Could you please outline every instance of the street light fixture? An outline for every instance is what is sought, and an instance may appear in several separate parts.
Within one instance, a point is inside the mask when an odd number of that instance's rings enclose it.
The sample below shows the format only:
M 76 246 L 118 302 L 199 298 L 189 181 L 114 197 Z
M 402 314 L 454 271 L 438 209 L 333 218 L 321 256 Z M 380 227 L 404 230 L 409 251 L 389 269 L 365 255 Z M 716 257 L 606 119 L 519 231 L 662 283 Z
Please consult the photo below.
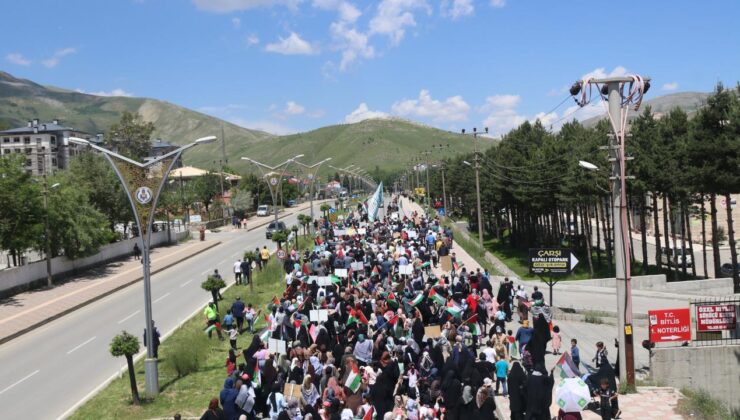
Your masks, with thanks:
M 309 188 L 310 210 L 310 215 L 312 222 L 314 219 L 314 214 L 313 197 L 315 193 L 314 191 L 314 187 L 317 180 L 317 175 L 320 168 L 323 163 L 330 161 L 333 157 L 328 157 L 312 165 L 308 165 L 295 160 L 295 163 L 303 167 L 307 170 L 307 177 L 309 181 Z
M 86 146 L 102 153 L 113 169 L 120 181 L 132 208 L 134 219 L 139 232 L 138 242 L 142 252 L 142 261 L 145 309 L 147 356 L 144 363 L 145 371 L 145 388 L 148 395 L 155 395 L 159 392 L 158 373 L 158 361 L 154 354 L 151 291 L 149 250 L 151 237 L 151 229 L 154 219 L 157 202 L 171 170 L 184 151 L 197 145 L 206 144 L 216 141 L 216 136 L 207 136 L 195 140 L 195 141 L 145 163 L 139 162 L 92 143 L 85 139 L 74 137 L 68 139 L 70 143 Z
M 275 166 L 271 166 L 257 161 L 248 157 L 243 157 L 240 159 L 250 161 L 259 168 L 264 178 L 267 178 L 267 183 L 272 197 L 275 223 L 276 228 L 277 227 L 278 217 L 277 194 L 282 191 L 282 181 L 289 165 L 291 163 L 304 156 L 304 154 L 299 154 Z M 279 176 L 275 171 L 279 170 L 282 166 L 282 171 Z M 265 172 L 266 169 L 270 172 Z
M 581 160 L 579 160 L 578 165 L 583 168 L 592 171 L 598 171 L 599 169 L 599 167 L 589 162 Z
M 478 148 L 477 139 L 478 135 L 477 128 L 474 127 L 472 134 L 474 138 L 474 164 L 472 165 L 464 161 L 468 166 L 472 166 L 475 170 L 476 191 L 477 211 L 478 229 L 479 245 L 483 248 L 483 237 L 482 214 L 480 194 L 480 182 L 479 178 L 480 166 L 480 158 Z M 485 132 L 487 135 L 489 131 L 488 127 L 485 127 Z M 462 128 L 462 134 L 466 135 L 466 130 Z

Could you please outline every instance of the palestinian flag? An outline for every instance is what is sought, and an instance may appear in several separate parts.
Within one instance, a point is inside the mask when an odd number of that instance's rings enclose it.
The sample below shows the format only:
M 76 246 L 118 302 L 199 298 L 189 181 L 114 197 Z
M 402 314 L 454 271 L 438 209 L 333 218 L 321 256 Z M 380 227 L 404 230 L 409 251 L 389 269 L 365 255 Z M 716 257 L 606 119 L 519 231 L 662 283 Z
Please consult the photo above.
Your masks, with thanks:
M 560 368 L 560 374 L 561 378 L 577 378 L 581 376 L 580 372 L 572 360 L 570 353 L 566 351 L 557 362 L 556 366 Z
M 399 308 L 399 304 L 393 292 L 391 292 L 386 296 L 387 303 L 395 309 L 397 309 Z
M 452 303 L 450 303 L 446 310 L 449 314 L 456 318 L 461 318 L 462 316 L 463 310 Z
M 252 372 L 252 375 L 250 375 L 252 384 L 257 388 L 261 388 L 261 374 L 259 366 L 258 362 L 254 364 L 254 368 Z
M 267 328 L 268 330 L 272 330 L 271 319 L 270 321 L 270 316 L 269 314 L 265 314 L 264 317 L 265 323 L 267 324 Z
M 480 332 L 477 321 L 476 323 L 469 323 L 468 325 L 470 333 L 474 336 L 476 336 L 480 335 Z
M 346 323 L 346 326 L 349 326 L 353 324 L 356 324 L 358 320 L 356 317 L 356 314 L 354 310 L 351 311 Z
M 442 296 L 438 294 L 434 288 L 433 287 L 428 295 L 428 298 L 434 302 L 440 305 L 444 305 L 446 303 L 446 299 Z
M 352 369 L 349 374 L 345 383 L 345 386 L 350 389 L 352 393 L 356 393 L 359 389 L 362 381 L 362 375 L 354 362 L 352 365 Z
M 461 266 L 458 262 L 454 262 L 453 265 L 454 272 L 455 271 L 459 271 Z
M 368 409 L 362 419 L 363 420 L 372 420 L 374 417 L 374 408 L 371 404 Z
M 399 317 L 398 315 L 394 315 L 393 317 L 388 320 L 386 324 L 391 326 L 395 326 L 397 323 L 399 319 Z
M 264 343 L 268 342 L 269 339 L 271 335 L 271 330 L 270 332 L 269 328 L 265 328 L 259 335 L 260 340 Z
M 342 282 L 341 278 L 333 274 L 332 274 L 329 276 L 332 283 L 335 284 L 339 284 Z
M 280 305 L 280 300 L 278 299 L 276 295 L 273 298 L 272 303 L 275 305 Z
M 416 306 L 422 302 L 424 298 L 424 297 L 423 293 L 420 293 L 416 295 L 410 302 L 412 306 Z
M 355 309 L 357 310 L 353 310 L 355 318 L 361 323 L 367 325 L 369 324 L 369 322 L 364 314 L 360 309 Z
M 374 276 L 379 276 L 380 272 L 380 271 L 377 265 L 374 265 L 371 272 L 371 277 Z

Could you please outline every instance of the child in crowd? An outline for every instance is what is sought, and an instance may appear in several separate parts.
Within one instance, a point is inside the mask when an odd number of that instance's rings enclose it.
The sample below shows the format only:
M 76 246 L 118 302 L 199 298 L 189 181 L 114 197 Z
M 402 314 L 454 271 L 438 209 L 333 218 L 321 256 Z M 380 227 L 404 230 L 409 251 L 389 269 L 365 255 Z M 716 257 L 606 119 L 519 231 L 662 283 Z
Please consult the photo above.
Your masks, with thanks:
M 238 330 L 237 329 L 233 324 L 230 324 L 226 330 L 227 335 L 228 333 L 231 349 L 232 349 L 236 351 L 237 349 L 237 338 L 239 334 Z
M 613 418 L 619 418 L 621 412 L 618 407 L 618 394 L 617 390 L 610 388 L 608 378 L 602 378 L 600 382 L 600 387 L 594 391 L 594 397 L 601 399 L 599 407 L 602 420 L 610 420 Z
M 559 355 L 560 353 L 561 343 L 561 339 L 560 330 L 559 326 L 555 325 L 552 332 L 551 337 L 551 343 L 554 356 L 555 355 Z
M 577 346 L 577 341 L 574 337 L 574 339 L 571 339 L 571 358 L 576 367 L 578 368 L 580 364 L 580 352 L 578 347 Z

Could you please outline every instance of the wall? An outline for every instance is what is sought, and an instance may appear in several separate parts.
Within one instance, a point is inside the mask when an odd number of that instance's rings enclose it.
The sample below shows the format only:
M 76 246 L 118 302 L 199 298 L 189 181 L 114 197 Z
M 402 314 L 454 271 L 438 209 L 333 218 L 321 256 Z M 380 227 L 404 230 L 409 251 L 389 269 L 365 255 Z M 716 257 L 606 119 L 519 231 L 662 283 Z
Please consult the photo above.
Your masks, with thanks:
M 717 398 L 734 408 L 740 410 L 740 354 L 740 345 L 725 345 L 727 346 L 654 348 L 650 364 L 651 375 L 653 380 L 658 383 L 678 388 L 685 387 L 696 389 L 704 389 Z
M 126 256 L 131 255 L 136 238 L 132 238 L 104 246 L 97 254 L 87 257 L 71 260 L 63 256 L 52 259 L 52 274 L 55 279 L 97 265 Z M 42 260 L 22 266 L 0 271 L 0 295 L 6 296 L 17 290 L 26 290 L 38 282 L 45 284 L 47 275 L 46 266 L 46 261 Z M 151 243 L 153 247 L 167 242 L 167 231 L 152 233 Z M 173 232 L 171 233 L 173 242 L 177 242 L 187 235 L 188 231 Z
M 720 296 L 733 294 L 733 285 L 732 278 L 697 280 L 674 282 L 667 282 L 665 275 L 662 274 L 658 275 L 636 276 L 632 278 L 632 290 L 657 291 L 679 293 L 689 293 L 707 296 Z M 616 282 L 615 278 L 604 278 L 579 281 L 577 284 L 605 287 L 615 287 Z

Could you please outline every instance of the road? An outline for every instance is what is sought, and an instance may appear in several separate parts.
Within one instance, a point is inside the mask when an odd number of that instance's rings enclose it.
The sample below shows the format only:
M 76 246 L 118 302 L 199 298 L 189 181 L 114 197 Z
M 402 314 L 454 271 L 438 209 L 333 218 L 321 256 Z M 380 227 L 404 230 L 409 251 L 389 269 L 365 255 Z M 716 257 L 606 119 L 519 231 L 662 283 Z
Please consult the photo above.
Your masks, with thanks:
M 135 284 L 0 346 L 0 419 L 54 419 L 66 414 L 73 405 L 93 392 L 105 381 L 125 366 L 125 359 L 111 357 L 108 347 L 112 338 L 123 329 L 142 337 L 144 324 L 142 283 Z M 218 267 L 228 284 L 233 283 L 232 265 L 244 252 L 265 245 L 273 249 L 275 244 L 265 238 L 263 227 L 249 232 L 239 230 L 214 234 L 221 240 L 222 244 L 154 275 L 152 279 L 153 317 L 160 332 L 164 335 L 205 305 L 211 295 L 199 287 L 206 274 Z M 283 218 L 288 226 L 298 223 L 296 214 Z M 314 203 L 315 213 L 320 215 L 319 203 Z M 243 297 L 248 300 L 248 288 Z M 303 213 L 309 214 L 308 207 Z

